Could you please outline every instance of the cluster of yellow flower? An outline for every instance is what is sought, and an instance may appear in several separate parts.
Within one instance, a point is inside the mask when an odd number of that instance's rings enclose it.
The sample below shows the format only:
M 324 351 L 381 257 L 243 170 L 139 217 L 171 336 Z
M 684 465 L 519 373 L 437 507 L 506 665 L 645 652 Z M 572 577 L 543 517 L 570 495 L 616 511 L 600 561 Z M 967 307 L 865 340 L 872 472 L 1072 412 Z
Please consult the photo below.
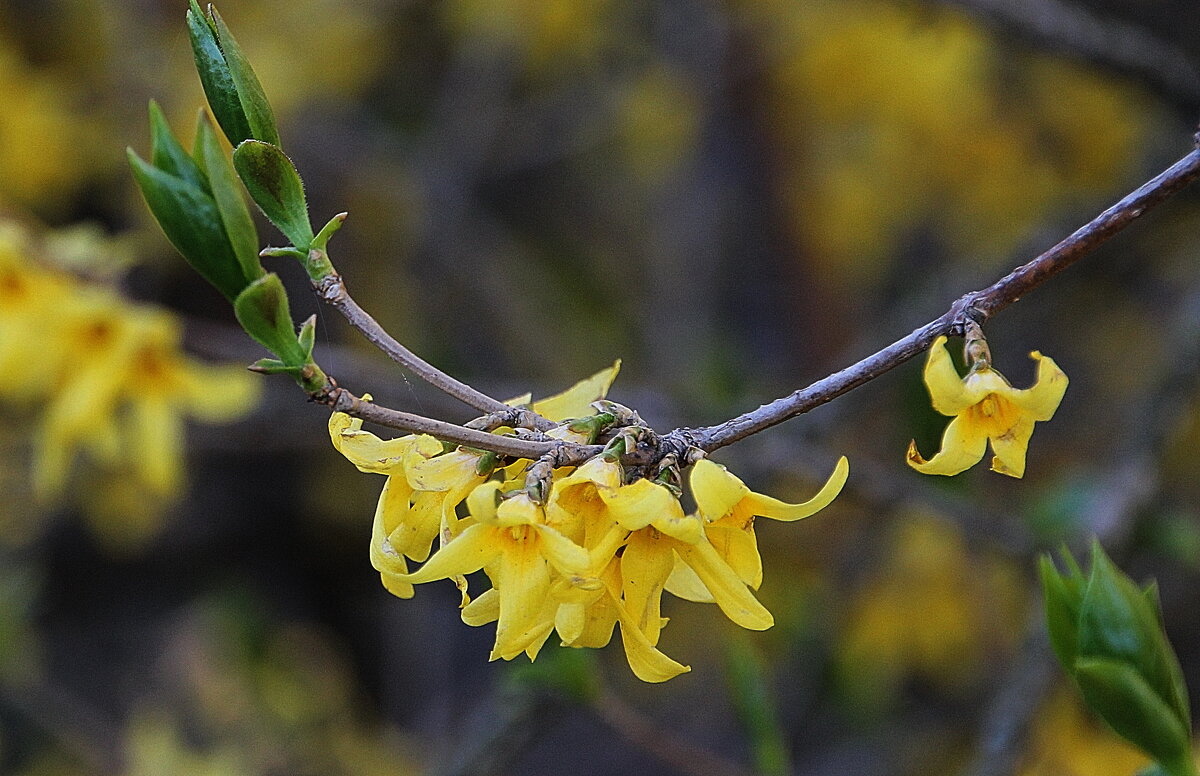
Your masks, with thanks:
M 62 495 L 77 456 L 86 455 L 97 468 L 118 474 L 124 490 L 134 485 L 145 501 L 162 503 L 177 495 L 183 481 L 182 449 L 184 417 L 213 422 L 232 420 L 244 414 L 257 398 L 258 382 L 241 367 L 202 365 L 181 353 L 182 331 L 176 317 L 158 308 L 133 304 L 111 289 L 84 281 L 35 260 L 38 245 L 29 230 L 15 221 L 0 221 L 0 374 L 0 401 L 35 410 L 37 428 L 33 435 L 33 489 L 40 498 L 50 501 Z
M 554 630 L 565 647 L 603 647 L 618 624 L 629 666 L 642 681 L 662 682 L 690 669 L 656 649 L 666 619 L 660 615 L 663 591 L 691 601 L 715 602 L 734 623 L 758 631 L 772 626 L 773 618 L 752 593 L 763 580 L 753 523 L 756 516 L 792 521 L 813 514 L 831 502 L 842 489 L 849 467 L 843 457 L 831 476 L 812 500 L 790 505 L 753 492 L 721 465 L 702 459 L 693 466 L 689 483 L 697 511 L 686 515 L 676 491 L 646 478 L 631 481 L 616 457 L 600 455 L 575 468 L 554 469 L 548 494 L 525 489 L 524 477 L 533 462 L 524 459 L 501 467 L 490 453 L 447 447 L 429 435 L 383 440 L 361 429 L 361 421 L 336 412 L 329 421 L 333 445 L 362 471 L 388 475 L 375 515 L 369 556 L 388 590 L 400 597 L 412 597 L 414 584 L 452 578 L 463 593 L 462 619 L 472 626 L 498 622 L 492 658 L 512 659 L 523 652 L 533 659 Z M 615 365 L 559 395 L 531 404 L 534 411 L 559 424 L 549 435 L 586 443 L 586 434 L 573 430 L 570 420 L 596 414 L 590 403 L 603 397 L 617 370 Z M 466 575 L 483 569 L 492 587 L 472 600 L 467 593 Z M 410 573 L 407 560 L 426 563 Z

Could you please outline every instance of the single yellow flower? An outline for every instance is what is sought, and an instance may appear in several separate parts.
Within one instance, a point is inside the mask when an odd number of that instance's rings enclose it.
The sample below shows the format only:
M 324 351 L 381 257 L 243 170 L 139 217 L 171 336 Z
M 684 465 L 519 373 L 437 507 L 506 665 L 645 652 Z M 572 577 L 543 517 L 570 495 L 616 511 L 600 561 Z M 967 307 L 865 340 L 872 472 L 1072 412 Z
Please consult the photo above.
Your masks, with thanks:
M 840 492 L 848 476 L 848 461 L 844 456 L 839 459 L 831 476 L 813 498 L 799 504 L 789 504 L 753 491 L 723 466 L 706 459 L 696 462 L 691 474 L 690 486 L 709 541 L 728 565 L 736 572 L 741 580 L 755 590 L 762 582 L 762 565 L 754 529 L 755 517 L 765 517 L 782 521 L 793 521 L 813 515 L 832 502 Z
M 1017 478 L 1023 477 L 1027 448 L 1035 422 L 1050 420 L 1060 404 L 1068 384 L 1068 378 L 1052 359 L 1034 350 L 1029 356 L 1037 362 L 1037 379 L 1029 389 L 1014 389 L 1003 375 L 991 367 L 986 359 L 977 361 L 965 377 L 960 378 L 952 362 L 943 337 L 938 338 L 930 349 L 924 372 L 924 377 L 935 411 L 954 418 L 944 432 L 941 450 L 927 462 L 917 451 L 915 441 L 910 443 L 907 455 L 908 463 L 917 471 L 928 474 L 955 475 L 971 467 L 983 457 L 989 440 L 993 451 L 992 470 Z

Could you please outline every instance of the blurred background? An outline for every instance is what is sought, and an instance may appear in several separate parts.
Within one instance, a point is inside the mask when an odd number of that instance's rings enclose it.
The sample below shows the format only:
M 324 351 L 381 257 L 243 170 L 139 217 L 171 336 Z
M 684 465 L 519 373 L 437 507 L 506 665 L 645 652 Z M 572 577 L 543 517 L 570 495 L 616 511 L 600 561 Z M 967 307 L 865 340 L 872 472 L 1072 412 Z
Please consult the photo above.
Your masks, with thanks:
M 694 670 L 661 686 L 639 684 L 617 647 L 585 653 L 548 647 L 536 663 L 487 663 L 493 632 L 460 623 L 452 584 L 426 585 L 408 602 L 387 595 L 367 560 L 369 527 L 382 479 L 359 473 L 329 446 L 324 414 L 283 378 L 261 379 L 239 368 L 264 354 L 235 327 L 227 303 L 179 260 L 150 218 L 125 165 L 125 146 L 148 153 L 147 100 L 156 98 L 187 145 L 202 101 L 179 0 L 0 0 L 0 451 L 0 773 L 26 776 L 371 774 L 915 774 L 1130 775 L 1144 762 L 1084 713 L 1046 648 L 1034 570 L 1037 553 L 1097 534 L 1135 579 L 1159 579 L 1167 626 L 1194 692 L 1200 687 L 1200 393 L 1200 189 L 1184 193 L 987 325 L 995 364 L 1020 388 L 1032 382 L 1031 349 L 1053 356 L 1072 381 L 1057 417 L 1034 434 L 1024 481 L 975 468 L 954 479 L 922 477 L 903 463 L 908 440 L 932 454 L 947 420 L 932 411 L 915 361 L 807 415 L 717 453 L 756 490 L 799 501 L 847 454 L 851 481 L 834 506 L 801 523 L 759 525 L 767 576 L 759 594 L 778 622 L 765 634 L 741 632 L 712 607 L 669 600 L 663 649 Z M 332 256 L 357 299 L 412 350 L 493 395 L 550 394 L 622 357 L 612 398 L 635 407 L 660 430 L 717 422 L 825 376 L 895 340 L 1049 246 L 1188 150 L 1200 108 L 1200 8 L 1192 0 L 1058 1 L 610 0 L 227 0 L 218 7 L 256 67 L 307 189 L 315 221 L 349 210 Z M 408 379 L 315 301 L 298 267 L 281 265 L 298 319 L 319 314 L 318 361 L 345 385 L 391 406 L 461 422 L 470 412 Z M 261 220 L 264 242 L 282 239 Z

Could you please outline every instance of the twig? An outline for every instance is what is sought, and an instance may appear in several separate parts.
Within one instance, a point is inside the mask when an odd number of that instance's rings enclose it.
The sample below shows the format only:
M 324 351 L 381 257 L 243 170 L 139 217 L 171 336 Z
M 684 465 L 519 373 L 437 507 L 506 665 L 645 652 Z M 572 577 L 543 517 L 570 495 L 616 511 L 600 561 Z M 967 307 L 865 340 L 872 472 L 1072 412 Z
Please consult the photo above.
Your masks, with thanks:
M 582 445 L 559 441 L 535 441 L 493 434 L 381 406 L 365 401 L 344 388 L 336 387 L 323 396 L 315 396 L 314 400 L 329 406 L 334 410 L 383 426 L 411 433 L 429 434 L 439 439 L 518 458 L 536 459 L 555 453 L 561 465 L 584 460 L 600 453 L 603 448 L 598 445 Z
M 484 413 L 492 413 L 510 411 L 511 407 L 446 374 L 419 357 L 396 340 L 350 296 L 340 276 L 335 273 L 327 276 L 315 285 L 319 297 L 340 312 L 348 322 L 384 353 L 425 381 L 447 394 Z M 542 420 L 538 427 L 547 428 L 548 421 Z
M 838 372 L 779 399 L 717 425 L 694 429 L 680 429 L 672 433 L 687 443 L 710 452 L 811 410 L 877 377 L 926 350 L 937 336 L 960 333 L 967 320 L 982 322 L 1071 265 L 1127 226 L 1147 210 L 1164 201 L 1200 176 L 1200 148 L 1196 148 L 1163 172 L 1140 187 L 1053 247 L 985 289 L 964 295 L 944 314 L 883 349 Z

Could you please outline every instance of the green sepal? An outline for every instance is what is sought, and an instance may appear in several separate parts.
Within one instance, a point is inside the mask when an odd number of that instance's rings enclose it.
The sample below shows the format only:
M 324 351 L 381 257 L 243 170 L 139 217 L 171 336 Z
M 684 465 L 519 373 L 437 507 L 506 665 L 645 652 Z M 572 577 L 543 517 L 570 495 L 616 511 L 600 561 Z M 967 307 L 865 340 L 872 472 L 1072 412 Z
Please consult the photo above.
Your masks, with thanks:
M 171 130 L 160 107 L 155 100 L 150 100 L 149 105 L 149 117 L 151 132 L 151 165 L 194 186 L 207 194 L 210 190 L 209 181 L 193 158 L 189 156 Z
M 298 343 L 305 356 L 306 361 L 311 362 L 312 358 L 312 352 L 315 346 L 316 314 L 309 317 L 300 327 L 298 338 Z
M 274 273 L 268 273 L 247 286 L 234 301 L 234 309 L 237 319 L 247 333 L 271 352 L 287 367 L 300 367 L 306 365 L 309 359 L 300 344 L 292 321 L 286 292 L 278 276 Z
M 1076 662 L 1074 675 L 1087 703 L 1112 729 L 1168 768 L 1168 772 L 1174 772 L 1181 760 L 1190 756 L 1190 742 L 1188 732 L 1174 713 L 1131 665 L 1108 660 L 1084 658 Z
M 264 91 L 250 64 L 214 6 L 209 5 L 209 13 L 218 42 L 250 130 L 249 137 L 277 146 L 281 144 L 273 113 Z M 230 138 L 235 145 L 246 137 L 236 141 Z
M 277 146 L 255 140 L 247 140 L 236 147 L 233 154 L 234 166 L 251 196 L 264 213 L 297 248 L 307 251 L 314 237 L 309 219 L 302 182 L 291 161 Z
M 186 19 L 197 71 L 211 110 L 226 137 L 235 145 L 253 136 L 247 117 L 241 103 L 236 86 L 225 57 L 218 42 L 215 28 L 210 20 L 201 10 L 196 0 L 190 0 Z
M 197 125 L 194 154 L 201 162 L 202 170 L 209 179 L 211 192 L 220 214 L 228 239 L 246 278 L 253 280 L 265 274 L 258 256 L 258 235 L 231 163 L 206 115 L 201 112 Z
M 126 149 L 129 161 L 146 203 L 170 242 L 198 273 L 232 301 L 254 278 L 247 277 L 228 240 L 217 204 L 211 196 L 196 186 L 155 167 L 143 160 L 131 149 Z

